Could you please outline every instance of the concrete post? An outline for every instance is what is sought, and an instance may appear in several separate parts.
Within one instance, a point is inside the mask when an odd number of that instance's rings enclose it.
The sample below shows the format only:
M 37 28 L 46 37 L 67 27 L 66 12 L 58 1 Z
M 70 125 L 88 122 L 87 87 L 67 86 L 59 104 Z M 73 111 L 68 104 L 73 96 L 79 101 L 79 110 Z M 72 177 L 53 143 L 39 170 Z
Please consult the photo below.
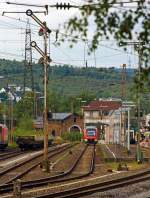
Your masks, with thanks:
M 17 180 L 13 182 L 13 197 L 16 198 L 21 198 L 22 197 L 21 192 L 21 181 L 22 180 L 18 179 Z

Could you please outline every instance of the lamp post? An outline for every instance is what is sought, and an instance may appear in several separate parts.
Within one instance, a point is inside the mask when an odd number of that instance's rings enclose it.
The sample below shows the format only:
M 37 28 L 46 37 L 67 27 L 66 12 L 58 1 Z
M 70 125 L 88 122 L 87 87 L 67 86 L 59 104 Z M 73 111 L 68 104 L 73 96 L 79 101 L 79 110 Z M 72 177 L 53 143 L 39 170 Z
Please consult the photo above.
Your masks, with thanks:
M 138 83 L 137 99 L 138 113 L 138 117 L 137 122 L 138 120 L 138 125 L 137 140 L 137 155 L 136 153 L 137 161 L 138 163 L 142 163 L 142 158 L 143 158 L 142 154 L 143 155 L 141 150 L 140 143 L 140 119 L 141 121 L 140 117 L 140 113 L 141 109 L 140 103 L 141 91 L 140 85 L 141 75 L 141 62 L 142 50 L 140 49 L 140 45 L 138 45 L 138 53 L 139 57 L 138 70 L 138 77 L 139 83 L 138 81 L 139 85 Z M 135 46 L 136 48 L 136 45 Z

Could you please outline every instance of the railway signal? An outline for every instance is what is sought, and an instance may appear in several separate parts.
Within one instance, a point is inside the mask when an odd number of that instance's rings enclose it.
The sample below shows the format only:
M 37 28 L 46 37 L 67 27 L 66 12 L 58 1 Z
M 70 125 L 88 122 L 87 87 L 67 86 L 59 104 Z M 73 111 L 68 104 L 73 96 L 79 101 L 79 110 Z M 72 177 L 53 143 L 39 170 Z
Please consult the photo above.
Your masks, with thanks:
M 31 42 L 31 46 L 35 48 L 42 56 L 42 58 L 40 58 L 40 61 L 43 63 L 44 67 L 44 152 L 43 167 L 46 172 L 49 172 L 49 168 L 48 151 L 48 131 L 47 114 L 47 86 L 48 82 L 47 73 L 48 63 L 52 61 L 48 55 L 47 50 L 47 44 L 48 34 L 51 33 L 51 30 L 47 27 L 46 22 L 43 22 L 38 19 L 38 17 L 36 17 L 32 11 L 30 9 L 26 11 L 27 16 L 29 16 L 33 18 L 40 26 L 39 33 L 40 36 L 43 36 L 44 40 L 44 50 L 40 49 L 35 41 L 33 41 Z
M 38 34 L 40 35 L 38 36 L 43 36 L 44 35 L 44 31 L 43 28 L 40 28 Z

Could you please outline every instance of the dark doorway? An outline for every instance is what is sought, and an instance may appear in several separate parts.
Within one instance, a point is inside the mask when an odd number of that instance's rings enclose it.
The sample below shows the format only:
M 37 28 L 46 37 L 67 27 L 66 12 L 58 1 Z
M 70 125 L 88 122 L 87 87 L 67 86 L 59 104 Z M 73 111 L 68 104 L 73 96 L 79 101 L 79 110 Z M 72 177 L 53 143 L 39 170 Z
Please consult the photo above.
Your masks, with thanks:
M 70 128 L 70 132 L 80 132 L 80 128 L 77 126 L 73 126 Z
M 52 136 L 54 136 L 55 138 L 56 134 L 55 130 L 52 130 Z

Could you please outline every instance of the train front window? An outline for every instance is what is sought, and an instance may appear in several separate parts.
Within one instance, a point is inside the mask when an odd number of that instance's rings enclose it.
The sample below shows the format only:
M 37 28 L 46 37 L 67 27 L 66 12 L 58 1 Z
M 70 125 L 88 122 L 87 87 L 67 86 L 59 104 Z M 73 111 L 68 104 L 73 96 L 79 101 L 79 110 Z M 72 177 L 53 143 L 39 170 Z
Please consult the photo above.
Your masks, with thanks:
M 96 132 L 95 130 L 87 130 L 87 135 L 90 136 L 95 136 Z

